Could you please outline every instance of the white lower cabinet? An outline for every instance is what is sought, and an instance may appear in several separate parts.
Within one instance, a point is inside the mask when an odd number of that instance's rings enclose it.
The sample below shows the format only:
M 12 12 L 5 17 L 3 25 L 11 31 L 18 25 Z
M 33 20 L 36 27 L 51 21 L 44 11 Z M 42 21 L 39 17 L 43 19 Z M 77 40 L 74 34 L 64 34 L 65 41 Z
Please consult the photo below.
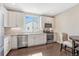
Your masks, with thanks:
M 14 11 L 8 11 L 8 21 L 7 19 L 8 23 L 8 26 L 11 27 L 22 27 L 23 29 L 24 23 L 24 19 L 23 21 L 24 17 L 23 13 Z M 6 21 L 5 20 L 5 22 L 6 22 Z
M 7 55 L 8 53 L 11 49 L 11 37 L 10 36 L 6 36 L 4 39 L 4 55 Z
M 6 56 L 9 52 L 12 48 L 13 49 L 17 48 L 17 45 L 16 36 L 5 36 L 4 41 L 4 56 Z
M 47 42 L 46 38 L 46 34 L 31 34 L 29 35 L 28 36 L 28 41 L 27 39 L 28 43 L 27 41 L 28 48 L 30 46 L 32 46 L 44 44 L 46 44 L 46 40 Z M 6 36 L 4 40 L 4 55 L 8 55 L 6 54 L 12 49 L 17 49 L 18 48 L 17 45 L 18 44 L 17 41 L 18 40 L 16 34 L 15 36 L 13 35 L 9 36 Z M 22 39 L 23 39 L 23 38 L 22 37 Z
M 34 35 L 28 35 L 28 46 L 34 46 Z
M 11 38 L 11 49 L 16 49 L 17 47 L 17 36 L 11 36 L 12 40 Z
M 47 39 L 46 41 L 46 35 L 44 34 L 35 34 L 33 35 L 28 35 L 28 46 L 33 46 L 37 45 L 46 44 Z

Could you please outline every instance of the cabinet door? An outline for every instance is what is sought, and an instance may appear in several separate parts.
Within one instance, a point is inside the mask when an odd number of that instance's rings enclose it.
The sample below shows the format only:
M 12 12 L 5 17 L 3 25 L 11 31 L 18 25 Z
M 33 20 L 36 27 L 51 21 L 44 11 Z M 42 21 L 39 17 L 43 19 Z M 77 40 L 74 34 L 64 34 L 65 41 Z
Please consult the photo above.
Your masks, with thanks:
M 36 35 L 35 33 L 34 38 L 34 44 L 36 45 L 40 45 L 40 38 L 41 38 L 38 34 Z
M 9 50 L 13 49 L 12 48 L 11 43 L 11 39 L 12 39 L 10 35 L 9 37 Z
M 28 43 L 28 35 L 23 35 L 22 37 L 22 41 L 23 47 L 27 47 Z
M 24 24 L 24 20 L 23 17 L 24 19 L 23 13 L 17 12 L 16 13 L 16 26 L 19 27 L 23 28 Z
M 12 49 L 16 49 L 17 47 L 17 36 L 11 36 L 12 40 L 11 38 L 11 47 Z
M 47 41 L 46 34 L 43 34 L 39 36 L 43 39 L 41 39 L 41 44 L 46 44 Z
M 34 39 L 36 39 L 34 41 L 35 45 L 39 45 L 47 43 L 46 42 L 46 35 L 40 34 L 37 35 L 36 34 Z
M 0 9 L 0 13 L 2 13 L 2 15 L 0 15 L 0 24 L 4 25 L 4 27 L 8 27 L 8 11 L 2 6 Z M 1 19 L 2 17 L 2 21 Z
M 7 54 L 11 49 L 11 45 L 10 42 L 11 44 L 10 40 L 11 40 L 10 36 L 6 36 L 4 40 L 4 55 L 8 55 Z
M 4 55 L 7 55 L 8 51 L 8 39 L 6 37 L 4 40 Z
M 53 22 L 53 18 L 49 17 L 43 17 L 44 22 L 47 23 L 52 23 Z
M 3 23 L 4 25 L 3 20 L 4 20 L 3 17 L 4 19 L 3 15 L 4 16 L 0 11 L 0 27 L 3 27 Z
M 9 26 L 12 27 L 16 27 L 16 12 L 12 11 L 7 12 L 10 14 L 8 14 L 9 22 Z
M 28 35 L 28 46 L 34 46 L 35 45 L 34 40 L 34 35 Z
M 3 56 L 4 54 L 4 36 L 0 35 L 0 56 Z
M 0 56 L 4 56 L 4 48 L 2 47 L 0 47 Z
M 9 21 L 8 16 L 8 12 L 7 12 L 4 14 L 3 15 L 4 19 L 3 17 L 4 21 L 4 27 L 9 27 L 9 23 L 8 19 Z

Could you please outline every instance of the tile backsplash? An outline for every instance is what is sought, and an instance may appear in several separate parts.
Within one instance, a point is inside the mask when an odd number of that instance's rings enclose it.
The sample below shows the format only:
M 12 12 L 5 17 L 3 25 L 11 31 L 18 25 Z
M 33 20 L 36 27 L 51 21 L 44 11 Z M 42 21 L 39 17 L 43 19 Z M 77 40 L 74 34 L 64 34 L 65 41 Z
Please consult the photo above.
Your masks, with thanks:
M 10 27 L 5 27 L 4 33 L 5 35 L 8 34 L 14 34 L 21 33 L 22 32 L 21 28 L 17 27 L 12 28 Z

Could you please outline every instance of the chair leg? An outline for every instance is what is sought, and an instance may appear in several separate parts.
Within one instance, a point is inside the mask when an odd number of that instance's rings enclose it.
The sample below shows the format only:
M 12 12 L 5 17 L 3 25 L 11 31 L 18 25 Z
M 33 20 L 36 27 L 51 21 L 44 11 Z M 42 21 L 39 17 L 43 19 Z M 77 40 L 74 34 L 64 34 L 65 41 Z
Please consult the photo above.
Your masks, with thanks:
M 61 50 L 62 52 L 63 46 L 63 44 L 61 44 L 60 52 Z
M 77 56 L 79 56 L 79 51 L 77 51 Z
M 65 44 L 64 49 L 67 56 L 67 54 L 66 50 L 67 46 Z
M 65 52 L 66 50 L 66 44 L 65 46 Z

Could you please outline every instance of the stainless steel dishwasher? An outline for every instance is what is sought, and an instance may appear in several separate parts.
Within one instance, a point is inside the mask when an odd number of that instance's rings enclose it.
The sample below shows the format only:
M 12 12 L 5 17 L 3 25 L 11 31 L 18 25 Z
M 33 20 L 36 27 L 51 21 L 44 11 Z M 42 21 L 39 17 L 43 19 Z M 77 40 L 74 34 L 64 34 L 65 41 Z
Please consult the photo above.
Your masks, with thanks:
M 28 35 L 17 35 L 17 48 L 23 48 L 28 46 Z

